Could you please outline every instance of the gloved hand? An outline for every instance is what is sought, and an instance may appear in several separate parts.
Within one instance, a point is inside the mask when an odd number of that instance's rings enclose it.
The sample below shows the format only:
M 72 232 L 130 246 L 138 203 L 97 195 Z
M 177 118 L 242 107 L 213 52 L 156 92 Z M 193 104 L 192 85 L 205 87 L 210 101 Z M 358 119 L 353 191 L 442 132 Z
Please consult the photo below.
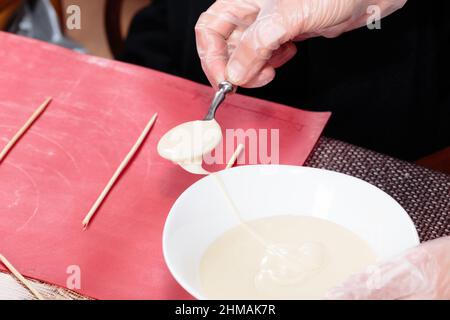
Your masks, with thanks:
M 196 26 L 197 47 L 204 71 L 213 86 L 226 79 L 236 85 L 244 87 L 260 87 L 270 82 L 275 77 L 275 69 L 290 60 L 296 53 L 296 47 L 292 42 L 318 36 L 335 37 L 344 32 L 366 25 L 370 15 L 368 11 L 369 6 L 376 5 L 380 10 L 381 17 L 390 14 L 403 6 L 407 0 L 217 0 L 209 9 L 200 16 Z
M 326 298 L 331 299 L 382 299 L 386 300 L 403 299 L 450 299 L 450 237 L 445 237 L 425 243 L 390 261 L 369 267 L 364 272 L 352 276 L 341 285 L 329 291 Z

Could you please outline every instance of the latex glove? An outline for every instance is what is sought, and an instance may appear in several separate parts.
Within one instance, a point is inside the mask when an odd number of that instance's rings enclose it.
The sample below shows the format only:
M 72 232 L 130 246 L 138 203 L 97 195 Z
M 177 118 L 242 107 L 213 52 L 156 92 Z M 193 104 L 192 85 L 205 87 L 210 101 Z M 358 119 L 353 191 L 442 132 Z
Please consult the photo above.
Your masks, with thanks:
M 384 299 L 388 300 L 399 299 L 450 299 L 450 237 L 446 237 L 431 241 L 423 244 L 390 261 L 367 268 L 365 272 L 352 276 L 341 285 L 333 289 L 327 294 L 327 298 L 332 299 Z
M 369 17 L 372 13 L 367 14 L 369 6 L 376 5 L 380 10 L 381 18 L 397 10 L 405 4 L 407 0 L 217 0 L 209 9 L 200 16 L 196 26 L 197 49 L 205 72 L 210 82 L 215 86 L 223 80 L 227 80 L 238 86 L 247 87 L 260 87 L 270 82 L 275 77 L 275 69 L 290 60 L 296 53 L 296 48 L 292 41 L 305 39 L 316 36 L 335 37 L 344 32 L 366 25 Z

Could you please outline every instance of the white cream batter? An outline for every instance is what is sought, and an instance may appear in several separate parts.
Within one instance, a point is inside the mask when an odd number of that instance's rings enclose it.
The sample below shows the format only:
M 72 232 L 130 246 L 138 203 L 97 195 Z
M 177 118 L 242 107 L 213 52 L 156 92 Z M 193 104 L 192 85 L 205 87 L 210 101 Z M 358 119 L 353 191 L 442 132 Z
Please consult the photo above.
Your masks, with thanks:
M 266 218 L 248 222 L 228 231 L 211 244 L 202 258 L 199 273 L 204 295 L 210 299 L 321 299 L 328 290 L 338 284 L 351 274 L 359 271 L 375 261 L 375 254 L 366 242 L 350 231 L 334 223 L 313 217 L 286 215 Z
M 189 172 L 196 174 L 208 174 L 210 173 L 202 168 L 203 156 L 213 150 L 222 141 L 222 132 L 218 123 L 214 120 L 206 121 L 195 121 L 184 123 L 172 129 L 163 136 L 159 142 L 157 148 L 159 155 L 179 165 Z

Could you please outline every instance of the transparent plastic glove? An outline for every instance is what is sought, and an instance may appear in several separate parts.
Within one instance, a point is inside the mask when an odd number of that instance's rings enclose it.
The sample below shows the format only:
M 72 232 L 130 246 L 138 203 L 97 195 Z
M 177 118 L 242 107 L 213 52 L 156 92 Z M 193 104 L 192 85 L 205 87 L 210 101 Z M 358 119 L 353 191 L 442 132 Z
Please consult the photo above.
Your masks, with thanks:
M 450 237 L 445 237 L 425 243 L 390 261 L 369 267 L 366 271 L 352 276 L 341 285 L 329 291 L 326 298 L 331 299 L 381 299 L 385 300 L 404 299 L 450 299 Z
M 318 36 L 335 37 L 344 32 L 366 25 L 368 19 L 374 12 L 368 9 L 375 5 L 378 10 L 381 18 L 401 8 L 407 0 L 217 0 L 209 9 L 200 16 L 196 26 L 197 47 L 203 68 L 210 82 L 215 86 L 223 80 L 227 80 L 238 86 L 247 87 L 260 87 L 270 82 L 275 77 L 275 69 L 290 60 L 296 53 L 296 47 L 292 42 Z

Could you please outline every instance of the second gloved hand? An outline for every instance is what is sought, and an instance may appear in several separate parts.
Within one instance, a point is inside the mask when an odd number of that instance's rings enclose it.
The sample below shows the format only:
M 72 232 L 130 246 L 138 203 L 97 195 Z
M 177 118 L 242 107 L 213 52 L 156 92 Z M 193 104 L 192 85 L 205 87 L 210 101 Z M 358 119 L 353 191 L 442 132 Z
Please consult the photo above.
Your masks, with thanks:
M 417 247 L 409 250 L 403 254 L 391 260 L 375 265 L 369 267 L 363 272 L 352 276 L 337 287 L 328 292 L 327 298 L 332 299 L 364 299 L 375 300 L 382 299 L 386 300 L 403 299 L 435 299 L 450 300 L 450 237 L 445 237 L 424 243 Z
M 296 53 L 296 47 L 292 42 L 318 36 L 335 37 L 342 33 L 365 25 L 371 13 L 368 9 L 375 5 L 378 10 L 381 18 L 401 8 L 407 0 L 218 0 L 205 12 L 201 15 L 196 26 L 197 46 L 203 68 L 210 82 L 215 86 L 221 81 L 227 80 L 238 86 L 247 87 L 260 87 L 271 81 L 275 75 L 275 69 L 290 60 Z

